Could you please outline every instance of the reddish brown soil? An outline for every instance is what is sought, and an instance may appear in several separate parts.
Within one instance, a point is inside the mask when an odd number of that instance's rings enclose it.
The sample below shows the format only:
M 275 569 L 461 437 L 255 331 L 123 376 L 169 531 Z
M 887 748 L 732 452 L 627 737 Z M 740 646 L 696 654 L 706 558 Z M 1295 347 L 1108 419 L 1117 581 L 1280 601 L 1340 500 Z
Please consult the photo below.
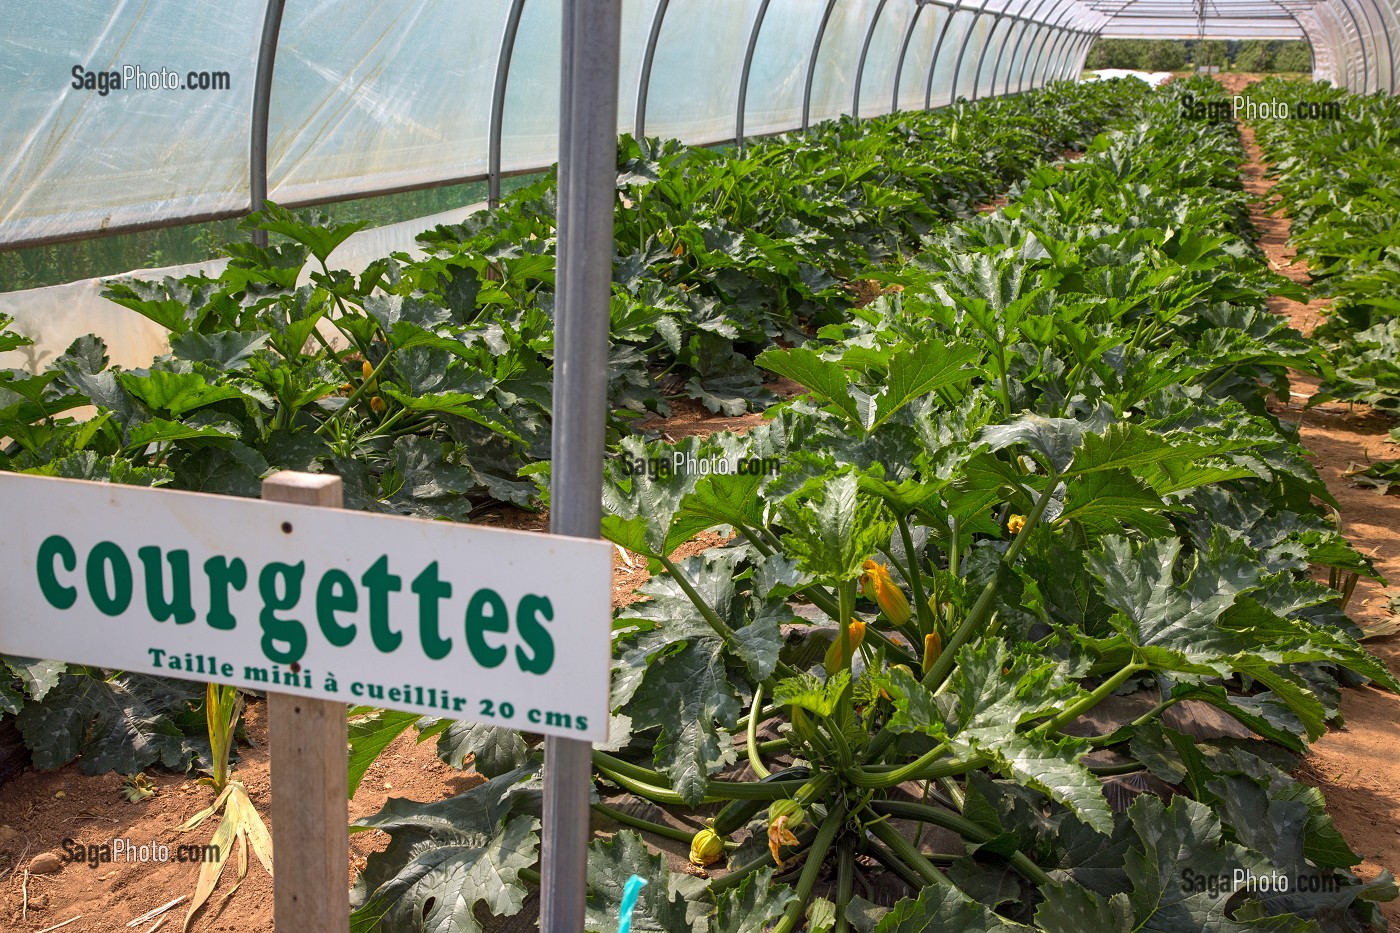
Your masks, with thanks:
M 1332 817 L 1352 848 L 1367 858 L 1356 870 L 1362 877 L 1373 878 L 1381 869 L 1400 870 L 1400 773 L 1395 751 L 1400 738 L 1400 697 L 1371 687 L 1343 691 L 1343 723 L 1314 744 L 1297 776 L 1323 791 Z M 1400 457 L 1400 447 L 1389 440 L 1390 420 L 1364 406 L 1334 403 L 1304 408 L 1318 387 L 1315 379 L 1296 375 L 1289 403 L 1271 408 L 1281 418 L 1300 424 L 1303 443 L 1341 509 L 1344 533 L 1360 551 L 1375 558 L 1378 571 L 1390 581 L 1400 582 L 1400 499 L 1353 486 L 1346 473 L 1373 460 Z M 1310 282 L 1307 266 L 1288 245 L 1290 223 L 1278 208 L 1252 128 L 1241 125 L 1247 155 L 1246 188 L 1254 203 L 1250 217 L 1261 232 L 1258 242 L 1274 270 L 1302 284 Z M 1400 590 L 1362 579 L 1347 610 L 1363 628 L 1386 622 L 1388 598 Z M 1320 322 L 1328 302 L 1320 300 L 1304 303 L 1276 297 L 1270 309 L 1288 317 L 1293 326 L 1307 335 Z M 1368 640 L 1367 647 L 1386 662 L 1391 671 L 1400 676 L 1400 635 Z M 1226 74 L 1219 79 L 1234 94 L 1249 86 L 1258 76 Z M 1390 924 L 1400 923 L 1400 900 L 1382 906 Z

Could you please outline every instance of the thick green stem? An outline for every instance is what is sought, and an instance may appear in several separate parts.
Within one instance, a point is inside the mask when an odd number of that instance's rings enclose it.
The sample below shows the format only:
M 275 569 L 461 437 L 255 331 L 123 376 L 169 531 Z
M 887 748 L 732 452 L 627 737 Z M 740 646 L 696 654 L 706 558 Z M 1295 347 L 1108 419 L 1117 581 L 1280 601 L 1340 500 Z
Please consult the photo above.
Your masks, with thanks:
M 922 575 L 906 515 L 897 515 L 896 519 L 908 566 L 908 580 L 911 590 L 919 630 L 922 635 L 933 631 L 931 613 L 923 586 Z
M 659 561 L 694 605 L 713 630 L 723 639 L 727 641 L 733 638 L 734 632 L 714 611 L 676 564 L 664 555 L 659 557 Z
M 935 763 L 928 760 L 931 755 L 944 749 L 942 745 L 909 764 L 892 768 L 885 766 L 869 766 L 848 772 L 847 777 L 856 786 L 879 789 L 893 787 L 906 781 L 934 780 L 968 773 L 985 767 L 991 762 L 986 757 L 978 756 L 965 760 L 953 759 Z
M 838 853 L 836 898 L 835 898 L 837 918 L 833 933 L 849 933 L 850 926 L 845 909 L 849 903 L 853 894 L 855 874 L 854 848 L 848 843 L 840 845 Z
M 1132 761 L 1115 765 L 1090 763 L 1086 764 L 1087 770 L 1097 776 L 1107 776 L 1127 774 L 1146 770 L 1146 766 L 1139 762 Z
M 676 564 L 665 556 L 660 556 L 659 561 L 694 605 L 713 630 L 728 643 L 734 638 L 735 633 L 708 604 Z M 786 677 L 795 676 L 799 673 L 782 661 L 777 661 L 776 671 Z
M 823 860 L 845 820 L 846 804 L 842 801 L 837 803 L 821 826 L 809 851 L 796 887 L 796 897 L 779 922 L 773 929 L 771 933 L 793 933 L 811 899 L 812 893 L 823 866 Z
M 660 804 L 677 806 L 690 804 L 669 786 L 665 776 L 595 750 L 593 754 L 593 766 L 606 778 L 633 793 Z M 802 789 L 807 782 L 800 780 L 767 782 L 769 783 L 717 781 L 707 782 L 704 803 L 722 802 L 734 799 L 773 800 L 790 797 Z
M 985 619 L 990 615 L 997 591 L 997 578 L 993 575 L 966 617 L 943 648 L 943 652 L 923 680 L 924 685 L 932 690 L 937 690 L 950 674 L 956 661 L 956 656 L 961 647 L 968 642 Z M 1046 488 L 1040 495 L 1026 519 L 1025 524 L 1010 544 L 1001 561 L 1003 565 L 1009 567 L 1013 565 L 1028 542 L 1030 534 L 1039 522 L 1051 500 L 1058 482 L 1058 472 L 1052 470 L 1048 476 Z
M 600 803 L 595 803 L 590 806 L 594 811 L 615 821 L 634 828 L 685 843 L 691 843 L 693 834 L 682 829 L 653 822 L 627 813 Z
M 927 822 L 958 833 L 965 838 L 978 843 L 988 842 L 995 836 L 993 832 L 952 811 L 920 804 L 901 801 L 885 800 L 873 802 L 870 808 L 878 814 Z M 1054 883 L 1050 876 L 1023 853 L 1016 851 L 1009 856 L 1010 863 L 1036 885 L 1046 885 Z M 903 857 L 903 853 L 894 848 L 895 853 Z
M 1141 672 L 1149 669 L 1149 665 L 1135 662 L 1126 666 L 1086 696 L 1068 707 L 1051 719 L 1036 727 L 1034 731 L 1050 734 L 1058 731 L 1091 709 L 1110 695 L 1127 680 Z
M 712 896 L 716 897 L 724 891 L 737 886 L 748 876 L 761 869 L 774 866 L 771 856 L 766 851 L 763 856 L 735 868 L 721 878 L 710 881 L 708 888 Z M 792 848 L 794 857 L 805 852 L 815 838 L 816 830 L 811 827 L 804 827 L 795 834 L 799 841 L 798 846 Z
M 1187 697 L 1170 697 L 1161 702 L 1145 713 L 1125 726 L 1106 734 L 1090 738 L 1089 743 L 1096 747 L 1102 747 L 1119 744 L 1130 739 L 1133 731 L 1150 722 L 1167 709 L 1179 702 Z
M 892 854 L 916 873 L 924 884 L 947 886 L 950 882 L 915 846 L 886 821 L 880 820 L 866 825 L 873 835 L 889 849 Z
M 392 348 L 372 371 L 369 377 L 362 380 L 347 399 L 344 406 L 333 416 L 329 418 L 316 428 L 314 434 L 321 434 L 331 426 L 339 417 L 341 413 L 351 411 L 354 405 L 364 393 L 369 385 L 376 383 L 382 371 L 393 355 Z
M 746 735 L 747 750 L 750 767 L 761 780 L 769 777 L 771 773 L 762 763 L 757 742 L 757 728 L 759 721 L 758 715 L 762 704 L 763 690 L 761 686 L 755 688 Z

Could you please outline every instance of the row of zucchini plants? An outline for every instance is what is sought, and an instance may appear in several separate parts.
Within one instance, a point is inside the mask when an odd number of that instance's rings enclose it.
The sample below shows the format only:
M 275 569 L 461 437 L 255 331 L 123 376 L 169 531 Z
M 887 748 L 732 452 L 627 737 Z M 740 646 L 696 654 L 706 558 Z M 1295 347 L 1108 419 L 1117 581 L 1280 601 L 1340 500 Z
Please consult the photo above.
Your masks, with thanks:
M 1331 119 L 1276 119 L 1255 123 L 1255 133 L 1278 181 L 1279 208 L 1292 218 L 1292 242 L 1307 261 L 1316 294 L 1332 298 L 1325 320 L 1313 334 L 1327 348 L 1330 367 L 1311 405 L 1334 399 L 1362 402 L 1393 417 L 1400 417 L 1400 236 L 1393 219 L 1400 214 L 1400 99 L 1385 94 L 1357 95 L 1325 85 L 1301 85 L 1272 78 L 1251 91 L 1265 98 L 1298 101 L 1301 114 L 1335 114 Z M 1400 460 L 1373 464 L 1357 481 L 1400 492 Z M 1400 427 L 1391 436 L 1400 441 Z
M 655 573 L 615 621 L 612 744 L 594 753 L 599 813 L 616 832 L 590 849 L 588 930 L 611 931 L 628 877 L 645 877 L 633 926 L 664 931 L 1064 931 L 1203 930 L 1342 931 L 1385 928 L 1376 903 L 1397 896 L 1389 874 L 1365 883 L 1349 870 L 1361 861 L 1330 822 L 1321 793 L 1289 777 L 1304 750 L 1338 714 L 1340 685 L 1367 679 L 1394 691 L 1400 684 L 1359 645 L 1338 591 L 1311 581 L 1311 568 L 1374 574 L 1323 517 L 1328 493 L 1264 398 L 1287 391 L 1287 370 L 1321 371 L 1318 350 L 1265 308 L 1269 295 L 1290 289 L 1253 248 L 1238 170 L 1243 151 L 1231 126 L 1178 121 L 1182 93 L 1208 100 L 1221 92 L 1208 80 L 1159 91 L 1133 125 L 1097 138 L 1084 160 L 1031 171 L 1004 210 L 939 229 L 873 274 L 887 293 L 795 346 L 765 349 L 754 362 L 805 387 L 751 432 L 669 443 L 623 438 L 626 461 L 780 463 L 777 472 L 608 470 L 603 534 L 648 561 Z M 466 743 L 489 782 L 450 801 L 394 805 L 356 825 L 390 833 L 390 849 L 372 859 L 353 896 L 362 930 L 474 929 L 471 910 L 516 911 L 533 875 L 538 797 L 529 745 L 508 731 L 471 726 Z M 673 873 L 646 842 L 688 844 L 697 875 Z M 718 528 L 726 543 L 678 560 L 677 549 Z M 377 713 L 366 731 L 393 735 L 409 722 Z M 891 909 L 874 903 L 889 884 L 906 889 Z M 503 883 L 461 890 L 464 873 Z M 1201 728 L 1211 710 L 1237 729 Z

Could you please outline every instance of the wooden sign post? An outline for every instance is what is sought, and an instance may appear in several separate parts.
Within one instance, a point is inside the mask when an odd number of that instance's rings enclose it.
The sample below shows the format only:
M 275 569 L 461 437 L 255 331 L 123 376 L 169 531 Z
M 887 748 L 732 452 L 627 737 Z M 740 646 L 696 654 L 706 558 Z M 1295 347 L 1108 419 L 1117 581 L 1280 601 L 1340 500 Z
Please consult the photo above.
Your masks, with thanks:
M 348 875 L 348 824 L 347 703 L 274 692 L 267 693 L 268 709 L 273 829 L 276 851 L 293 855 L 275 861 L 274 888 L 274 918 L 278 929 L 289 931 L 343 931 L 349 929 L 349 901 L 343 894 Z M 338 509 L 343 505 L 342 480 L 335 476 L 282 472 L 267 478 L 262 485 L 263 500 Z

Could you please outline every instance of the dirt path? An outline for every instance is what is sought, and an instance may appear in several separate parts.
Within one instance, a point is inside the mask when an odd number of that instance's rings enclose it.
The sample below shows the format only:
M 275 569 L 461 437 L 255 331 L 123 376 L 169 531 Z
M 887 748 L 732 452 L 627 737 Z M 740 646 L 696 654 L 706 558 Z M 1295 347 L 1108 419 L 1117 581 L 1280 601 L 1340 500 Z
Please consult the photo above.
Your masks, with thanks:
M 1356 872 L 1371 879 L 1383 868 L 1400 872 L 1400 698 L 1372 687 L 1344 690 L 1342 702 L 1343 723 L 1314 744 L 1298 776 L 1324 793 L 1330 813 L 1349 844 L 1367 859 Z M 1390 420 L 1363 406 L 1335 403 L 1304 408 L 1317 389 L 1316 379 L 1297 375 L 1288 404 L 1270 407 L 1277 416 L 1300 425 L 1302 442 L 1340 507 L 1346 537 L 1361 551 L 1375 558 L 1378 571 L 1394 584 L 1400 584 L 1400 498 L 1353 486 L 1345 474 L 1353 467 L 1400 456 L 1400 447 L 1389 440 Z M 1269 214 L 1277 199 L 1269 195 L 1274 183 L 1264 176 L 1266 166 L 1251 127 L 1240 125 L 1248 160 L 1243 169 L 1252 204 L 1250 217 L 1260 232 L 1259 242 L 1272 268 L 1298 283 L 1310 282 L 1307 266 L 1288 245 L 1290 224 L 1286 216 Z M 1400 590 L 1362 579 L 1347 610 L 1362 627 L 1386 622 L 1388 599 Z M 1321 320 L 1327 300 L 1302 303 L 1278 297 L 1270 303 L 1271 311 L 1288 317 L 1294 327 L 1308 335 Z M 1400 635 L 1369 640 L 1366 645 L 1400 676 Z M 1221 83 L 1236 94 L 1258 79 L 1251 75 L 1224 75 Z M 1391 925 L 1400 923 L 1400 900 L 1382 906 Z

